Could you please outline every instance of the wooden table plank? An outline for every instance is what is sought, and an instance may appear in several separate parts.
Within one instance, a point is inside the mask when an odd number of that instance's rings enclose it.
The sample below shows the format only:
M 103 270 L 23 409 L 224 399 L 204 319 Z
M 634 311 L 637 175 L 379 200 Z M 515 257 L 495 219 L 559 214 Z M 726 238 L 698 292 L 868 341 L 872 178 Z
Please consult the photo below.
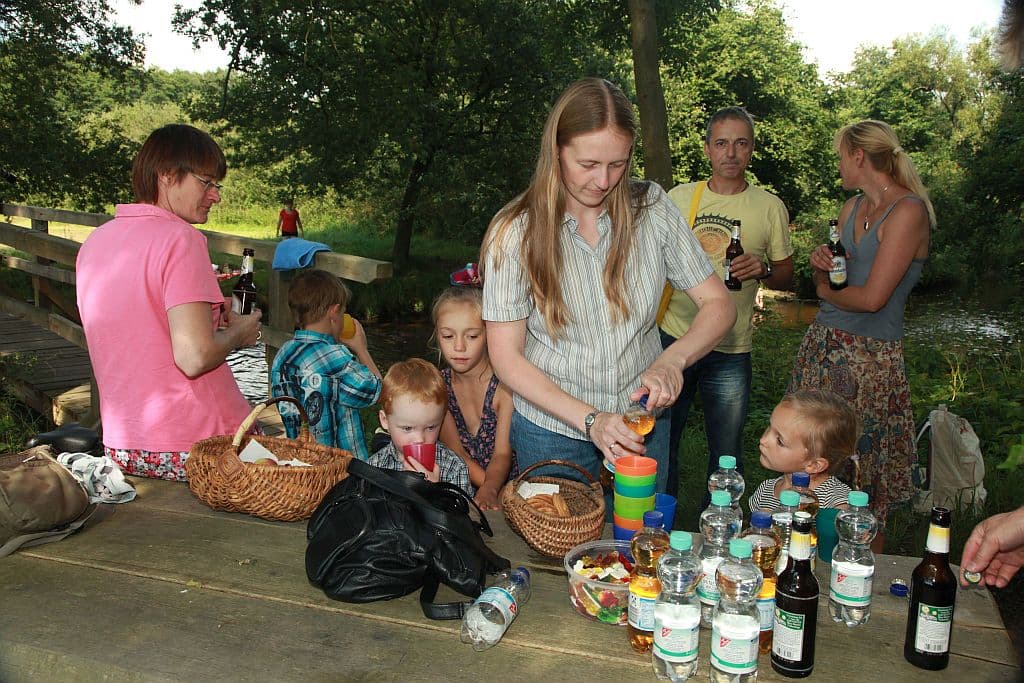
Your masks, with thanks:
M 15 611 L 5 604 L 6 623 L 0 623 L 0 667 L 21 666 L 18 677 L 7 677 L 0 668 L 0 680 L 48 680 L 31 674 L 30 660 L 53 661 L 68 644 L 45 629 L 89 630 L 88 623 L 103 623 L 115 645 L 112 680 L 133 680 L 116 668 L 138 675 L 138 680 L 203 679 L 190 660 L 209 663 L 212 677 L 287 680 L 322 676 L 415 680 L 433 662 L 432 680 L 538 680 L 578 678 L 583 670 L 588 680 L 609 681 L 651 676 L 650 659 L 631 652 L 624 629 L 592 622 L 574 614 L 568 600 L 566 578 L 560 563 L 534 554 L 495 514 L 490 515 L 496 533 L 491 545 L 514 563 L 531 566 L 533 595 L 500 645 L 479 655 L 457 641 L 458 622 L 431 622 L 422 616 L 416 597 L 359 605 L 333 602 L 309 584 L 304 575 L 305 523 L 271 523 L 249 516 L 210 511 L 192 496 L 185 485 L 132 478 L 140 496 L 135 502 L 108 510 L 82 533 L 55 544 L 27 548 L 0 563 L 0 585 L 19 585 Z M 816 679 L 851 681 L 935 681 L 936 674 L 914 668 L 901 657 L 907 600 L 876 594 L 871 622 L 854 630 L 831 622 L 821 601 Z M 994 608 L 982 598 L 961 598 L 965 621 L 959 608 L 953 634 L 953 658 L 943 680 L 1017 681 L 1017 658 Z M 99 652 L 91 632 L 62 666 L 77 666 Z M 917 563 L 912 557 L 879 563 L 878 578 Z M 701 632 L 700 680 L 706 677 L 710 634 Z M 762 656 L 759 680 L 783 681 Z M 251 646 L 240 634 L 242 622 L 263 647 Z M 60 615 L 50 627 L 35 624 L 38 615 Z M 344 646 L 346 656 L 324 649 L 326 641 Z M 162 653 L 150 661 L 148 643 L 159 643 Z M 303 671 L 288 669 L 282 661 L 302 662 Z M 352 659 L 347 669 L 320 669 Z M 394 654 L 379 660 L 366 659 L 380 651 Z M 440 599 L 458 598 L 448 590 Z M 219 670 L 222 658 L 233 664 Z

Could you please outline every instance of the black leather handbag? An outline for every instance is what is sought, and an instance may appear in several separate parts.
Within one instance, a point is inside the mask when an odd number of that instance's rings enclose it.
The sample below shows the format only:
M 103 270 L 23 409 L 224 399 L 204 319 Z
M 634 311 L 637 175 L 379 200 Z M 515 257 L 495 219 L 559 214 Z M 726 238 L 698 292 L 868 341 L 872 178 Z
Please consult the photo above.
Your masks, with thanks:
M 440 582 L 462 594 L 474 598 L 483 590 L 487 575 L 509 567 L 509 561 L 495 554 L 482 540 L 481 533 L 494 536 L 485 516 L 466 493 L 452 484 L 430 482 L 416 472 L 382 470 L 354 458 L 348 465 L 348 477 L 332 488 L 311 516 L 307 529 L 306 572 L 310 582 L 322 589 L 327 596 L 340 601 L 359 603 L 397 598 L 421 589 L 420 600 L 424 614 L 431 619 L 459 619 L 470 602 L 433 603 Z M 477 510 L 479 521 L 473 521 L 469 515 L 470 505 Z

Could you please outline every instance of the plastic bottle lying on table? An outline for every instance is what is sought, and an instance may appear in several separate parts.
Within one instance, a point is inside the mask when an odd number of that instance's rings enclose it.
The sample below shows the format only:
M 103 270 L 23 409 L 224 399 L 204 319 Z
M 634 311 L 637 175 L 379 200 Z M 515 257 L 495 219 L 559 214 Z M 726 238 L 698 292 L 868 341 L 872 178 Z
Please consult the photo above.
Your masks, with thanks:
M 530 577 L 529 571 L 522 566 L 510 572 L 506 571 L 499 574 L 495 584 L 485 589 L 465 613 L 462 624 L 461 641 L 472 645 L 475 651 L 481 651 L 491 647 L 499 642 L 522 606 L 528 601 L 531 594 Z

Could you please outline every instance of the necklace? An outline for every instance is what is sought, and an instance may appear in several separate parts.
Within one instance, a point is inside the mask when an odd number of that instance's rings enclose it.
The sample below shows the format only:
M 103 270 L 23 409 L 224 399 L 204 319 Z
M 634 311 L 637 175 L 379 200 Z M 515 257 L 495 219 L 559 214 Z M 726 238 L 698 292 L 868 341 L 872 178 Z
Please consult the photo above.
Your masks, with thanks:
M 863 225 L 863 229 L 866 233 L 870 228 L 870 224 L 869 217 L 871 212 L 869 210 L 865 215 L 865 219 Z M 890 185 L 887 185 L 882 188 L 881 193 L 880 199 L 883 198 Z M 878 204 L 881 205 L 881 200 Z

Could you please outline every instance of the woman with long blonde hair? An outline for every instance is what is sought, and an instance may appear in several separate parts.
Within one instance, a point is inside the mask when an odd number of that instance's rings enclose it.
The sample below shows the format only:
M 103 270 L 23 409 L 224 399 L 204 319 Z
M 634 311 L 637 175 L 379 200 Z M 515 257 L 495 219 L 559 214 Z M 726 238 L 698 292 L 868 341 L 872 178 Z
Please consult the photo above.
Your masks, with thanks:
M 545 125 L 535 172 L 528 188 L 494 216 L 485 237 L 480 258 L 484 280 L 484 317 L 491 362 L 498 376 L 515 394 L 510 438 L 522 468 L 549 457 L 570 460 L 599 476 L 602 456 L 612 462 L 624 455 L 645 454 L 659 461 L 658 488 L 664 490 L 667 467 L 668 419 L 660 419 L 646 441 L 623 424 L 622 415 L 630 403 L 646 395 L 648 409 L 656 410 L 674 402 L 681 389 L 681 371 L 715 346 L 734 322 L 736 308 L 677 209 L 658 185 L 630 180 L 629 170 L 636 130 L 631 104 L 620 88 L 603 79 L 586 78 L 571 84 L 557 100 Z M 690 331 L 662 353 L 655 316 L 664 280 L 692 297 L 701 310 Z
M 863 425 L 856 454 L 860 481 L 855 481 L 852 462 L 842 478 L 869 493 L 874 514 L 884 523 L 892 507 L 910 499 L 914 492 L 910 471 L 915 458 L 914 423 L 902 344 L 905 303 L 919 278 L 929 252 L 931 227 L 935 224 L 934 210 L 916 169 L 891 127 L 881 121 L 865 120 L 843 127 L 834 137 L 843 187 L 861 191 L 845 203 L 839 215 L 841 241 L 847 251 L 848 286 L 839 290 L 830 289 L 828 275 L 833 263 L 827 244 L 817 247 L 809 259 L 822 308 L 802 341 L 789 389 L 828 388 L 853 404 Z M 879 550 L 885 542 L 883 533 L 874 545 Z

